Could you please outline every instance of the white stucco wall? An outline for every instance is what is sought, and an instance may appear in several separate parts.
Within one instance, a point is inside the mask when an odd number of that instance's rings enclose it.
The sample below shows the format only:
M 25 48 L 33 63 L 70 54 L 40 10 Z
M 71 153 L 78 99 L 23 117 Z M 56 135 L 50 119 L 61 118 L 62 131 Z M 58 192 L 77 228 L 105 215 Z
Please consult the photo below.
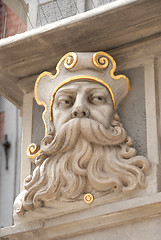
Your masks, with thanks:
M 4 112 L 5 114 L 4 133 L 8 135 L 8 141 L 10 142 L 11 146 L 8 152 L 8 169 L 7 171 L 5 167 L 6 163 L 5 157 L 4 148 L 1 143 L 0 146 L 0 227 L 8 226 L 13 224 L 12 215 L 12 211 L 13 203 L 15 196 L 17 196 L 19 192 L 19 188 L 20 180 L 19 182 L 20 170 L 20 166 L 21 132 L 21 119 L 19 116 L 19 112 L 17 108 L 12 104 L 4 98 L 0 96 L 0 112 Z

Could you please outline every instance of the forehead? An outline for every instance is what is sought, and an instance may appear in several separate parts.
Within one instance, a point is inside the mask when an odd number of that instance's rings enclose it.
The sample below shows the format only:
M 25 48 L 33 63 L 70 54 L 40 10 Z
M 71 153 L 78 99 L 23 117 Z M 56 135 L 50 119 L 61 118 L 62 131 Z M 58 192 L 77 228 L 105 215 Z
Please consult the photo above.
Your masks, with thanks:
M 83 81 L 78 81 L 70 82 L 64 85 L 57 91 L 58 93 L 61 92 L 68 90 L 71 91 L 69 90 L 74 91 L 72 90 L 77 91 L 82 91 L 84 92 L 92 90 L 100 90 L 104 91 L 108 93 L 108 89 L 103 85 L 100 83 L 99 83 L 92 81 L 85 81 L 81 80 Z

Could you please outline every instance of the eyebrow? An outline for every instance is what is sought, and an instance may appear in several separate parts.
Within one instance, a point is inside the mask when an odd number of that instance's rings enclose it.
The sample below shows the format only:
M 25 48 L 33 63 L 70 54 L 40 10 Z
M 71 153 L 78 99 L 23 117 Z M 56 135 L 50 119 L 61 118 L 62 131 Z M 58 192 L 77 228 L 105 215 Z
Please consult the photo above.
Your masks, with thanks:
M 74 93 L 78 91 L 78 89 L 74 88 L 76 89 L 70 88 L 72 89 L 63 89 L 58 91 L 56 95 L 62 94 L 63 93 L 67 94 L 72 93 Z
M 96 87 L 98 88 L 93 88 L 91 89 L 92 88 L 85 89 L 87 90 L 85 92 L 89 93 L 87 92 L 98 91 L 107 92 L 108 94 L 108 88 L 107 90 L 100 87 L 101 88 Z
M 70 89 L 63 89 L 58 91 L 57 94 L 58 95 L 64 93 L 65 94 L 74 93 L 79 91 L 80 90 L 76 88 L 72 88 Z M 98 88 L 88 88 L 83 91 L 88 93 L 89 92 L 96 91 L 100 91 L 107 92 L 108 94 L 108 89 L 106 90 L 107 89 L 103 89 L 100 87 L 101 88 L 97 87 Z

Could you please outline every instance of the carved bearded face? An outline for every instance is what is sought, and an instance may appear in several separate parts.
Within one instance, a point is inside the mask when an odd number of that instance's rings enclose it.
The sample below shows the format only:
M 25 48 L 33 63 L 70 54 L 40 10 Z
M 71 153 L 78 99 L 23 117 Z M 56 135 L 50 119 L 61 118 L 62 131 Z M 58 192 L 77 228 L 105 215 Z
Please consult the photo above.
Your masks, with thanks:
M 109 91 L 106 87 L 98 83 L 90 81 L 82 81 L 80 82 L 72 82 L 61 87 L 56 94 L 53 107 L 53 114 L 54 124 L 56 132 L 58 131 L 63 124 L 74 118 L 87 118 L 92 119 L 100 123 L 108 129 L 113 115 L 113 105 Z
M 140 156 L 136 156 L 136 151 L 132 146 L 132 139 L 128 137 L 119 120 L 118 114 L 114 114 L 112 99 L 109 92 L 103 85 L 90 81 L 84 81 L 80 82 L 72 82 L 61 87 L 55 96 L 53 108 L 53 116 L 55 131 L 51 132 L 42 140 L 41 145 L 42 153 L 39 154 L 35 160 L 36 167 L 32 175 L 28 176 L 25 180 L 25 187 L 26 191 L 16 212 L 20 214 L 31 209 L 45 206 L 49 200 L 59 200 L 64 201 L 71 200 L 82 200 L 85 193 L 91 193 L 96 198 L 114 193 L 118 194 L 122 192 L 128 194 L 136 189 L 144 187 L 145 176 L 149 168 L 149 161 L 144 157 Z
M 35 160 L 36 167 L 33 172 L 33 176 L 29 175 L 24 182 L 25 191 L 20 201 L 17 200 L 18 209 L 17 213 L 21 214 L 28 210 L 44 206 L 48 206 L 48 202 L 53 200 L 64 201 L 70 201 L 83 200 L 84 194 L 91 193 L 96 199 L 105 196 L 110 199 L 113 193 L 114 199 L 123 195 L 132 193 L 134 190 L 145 187 L 145 177 L 148 172 L 150 166 L 148 160 L 142 156 L 136 156 L 136 151 L 133 147 L 133 141 L 127 134 L 119 120 L 119 116 L 114 111 L 113 102 L 110 93 L 106 87 L 100 83 L 85 80 L 71 82 L 62 86 L 56 93 L 54 97 L 53 110 L 53 119 L 51 120 L 51 116 L 47 116 L 51 121 L 49 123 L 49 133 L 41 140 L 41 151 Z M 126 94 L 128 90 L 129 81 L 125 76 L 121 75 L 116 77 L 113 73 L 115 66 L 110 71 L 107 67 L 112 67 L 110 62 L 108 66 L 108 61 L 112 59 L 108 54 L 101 52 L 100 57 L 103 55 L 103 61 L 96 59 L 98 55 L 93 55 L 92 60 L 86 56 L 89 61 L 87 65 L 84 69 L 87 70 L 92 65 L 91 71 L 96 73 L 96 80 L 98 76 L 97 70 L 93 70 L 93 64 L 98 68 L 103 70 L 107 68 L 107 75 L 103 73 L 101 80 L 108 84 L 108 76 L 115 84 L 113 87 L 115 100 L 117 105 Z M 77 74 L 77 69 L 74 71 L 68 72 L 67 76 L 63 75 L 57 71 L 57 75 L 51 79 L 51 74 L 47 74 L 45 78 L 39 78 L 35 85 L 36 93 L 44 95 L 44 86 L 51 91 L 52 81 L 55 81 L 56 76 L 60 77 L 59 81 L 69 76 Z M 71 69 L 70 62 L 66 61 L 63 66 L 67 69 Z M 45 100 L 49 104 L 51 99 L 46 90 Z M 83 64 L 84 57 L 80 63 Z M 56 69 L 59 69 L 60 62 Z M 38 99 L 38 103 L 43 103 Z M 79 64 L 76 60 L 75 64 Z M 103 67 L 104 63 L 107 66 Z

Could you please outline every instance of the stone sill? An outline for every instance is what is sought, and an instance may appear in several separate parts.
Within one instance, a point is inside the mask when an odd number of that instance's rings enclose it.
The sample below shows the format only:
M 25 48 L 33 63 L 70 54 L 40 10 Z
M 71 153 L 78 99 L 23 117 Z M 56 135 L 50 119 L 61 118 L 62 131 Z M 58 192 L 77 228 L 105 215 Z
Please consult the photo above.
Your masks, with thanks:
M 143 40 L 161 33 L 160 32 L 161 18 L 160 12 L 161 4 L 161 0 L 119 0 L 81 14 L 50 24 L 44 26 L 40 28 L 32 30 L 28 32 L 11 37 L 0 41 L 0 67 L 1 71 L 0 76 L 0 93 L 20 108 L 23 102 L 23 95 L 32 91 L 37 77 L 42 71 L 53 71 L 57 62 L 66 52 L 73 51 L 97 51 L 102 50 L 107 51 L 125 46 L 129 44 Z
M 5 239 L 10 240 L 21 239 L 26 240 L 30 238 L 30 240 L 46 239 L 58 239 L 66 237 L 70 237 L 89 232 L 98 231 L 99 229 L 103 229 L 117 226 L 121 224 L 125 224 L 143 220 L 147 219 L 161 215 L 161 193 L 158 193 L 153 196 L 138 197 L 133 199 L 123 200 L 118 202 L 92 207 L 87 208 L 87 209 L 55 217 L 46 218 L 32 222 L 28 222 L 26 223 L 4 228 L 0 230 L 0 235 L 2 240 Z

